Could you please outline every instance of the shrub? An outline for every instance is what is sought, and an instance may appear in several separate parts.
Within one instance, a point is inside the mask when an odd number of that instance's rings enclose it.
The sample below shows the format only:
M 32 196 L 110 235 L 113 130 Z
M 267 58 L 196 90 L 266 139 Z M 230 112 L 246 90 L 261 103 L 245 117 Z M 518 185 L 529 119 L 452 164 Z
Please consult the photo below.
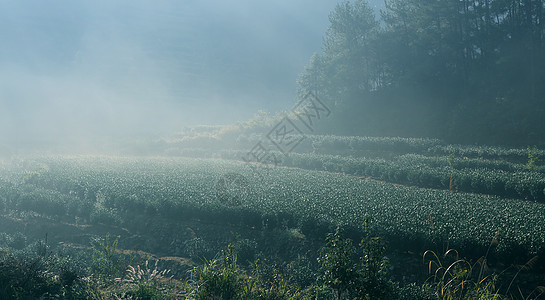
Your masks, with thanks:
M 98 298 L 96 290 L 87 282 L 81 279 L 80 276 L 67 266 L 61 270 L 56 267 L 62 263 L 62 258 L 55 256 L 42 257 L 27 253 L 23 253 L 16 255 L 3 251 L 0 255 L 0 299 L 50 299 L 54 298 L 71 299 L 93 299 Z
M 322 269 L 322 274 L 321 279 L 325 285 L 332 289 L 337 299 L 341 299 L 345 296 L 352 297 L 358 297 L 361 299 L 391 299 L 393 296 L 393 290 L 392 283 L 386 278 L 386 268 L 387 262 L 384 256 L 384 243 L 377 237 L 371 237 L 367 228 L 365 237 L 360 243 L 358 248 L 352 244 L 352 240 L 343 237 L 339 228 L 334 233 L 329 234 L 326 240 L 327 242 L 319 259 Z
M 114 239 L 109 234 L 103 239 L 95 239 L 93 242 L 93 250 L 91 268 L 93 276 L 101 280 L 109 280 L 115 277 L 120 277 L 123 273 L 123 272 L 127 267 L 124 261 L 122 260 L 121 255 L 116 252 L 120 236 L 118 236 Z

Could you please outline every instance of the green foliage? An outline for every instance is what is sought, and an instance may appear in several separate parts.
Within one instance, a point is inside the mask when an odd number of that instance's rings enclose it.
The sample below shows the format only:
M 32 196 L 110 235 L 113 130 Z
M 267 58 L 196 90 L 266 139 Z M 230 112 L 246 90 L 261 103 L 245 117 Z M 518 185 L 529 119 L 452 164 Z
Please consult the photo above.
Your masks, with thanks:
M 126 268 L 125 262 L 121 259 L 120 255 L 116 252 L 120 236 L 117 236 L 114 240 L 108 233 L 104 239 L 95 239 L 93 242 L 93 251 L 91 269 L 93 275 L 101 279 L 113 279 L 113 277 L 119 277 Z
M 435 291 L 433 286 L 427 283 L 420 285 L 412 283 L 407 285 L 398 287 L 397 290 L 397 299 L 402 300 L 436 300 L 437 296 L 435 295 Z
M 58 285 L 53 278 L 42 273 L 43 267 L 43 261 L 38 258 L 30 260 L 22 260 L 8 253 L 3 253 L 0 258 L 0 298 L 5 299 L 17 299 L 35 297 L 37 298 L 51 291 L 59 291 L 60 289 Z
M 82 278 L 71 268 L 63 264 L 63 258 L 56 256 L 39 256 L 29 253 L 20 253 L 19 256 L 6 251 L 0 253 L 0 299 L 99 299 L 97 290 L 87 281 Z M 62 264 L 64 267 L 59 268 Z
M 446 155 L 453 154 L 458 157 L 482 159 L 487 159 L 496 161 L 500 161 L 520 163 L 525 163 L 528 158 L 528 150 L 524 148 L 508 148 L 496 146 L 483 146 L 461 145 L 434 145 L 427 149 L 427 152 L 432 155 Z M 536 149 L 536 154 L 541 156 L 545 154 L 545 150 Z
M 135 267 L 129 266 L 123 279 L 119 278 L 115 278 L 117 282 L 124 283 L 123 289 L 129 290 L 123 294 L 129 297 L 133 297 L 136 299 L 148 299 L 152 300 L 165 299 L 170 299 L 169 295 L 169 290 L 173 290 L 173 286 L 167 284 L 172 278 L 172 276 L 168 277 L 170 270 L 167 269 L 159 270 L 158 265 L 158 261 L 157 259 L 153 268 L 149 267 L 149 261 L 146 261 L 142 268 L 139 264 Z
M 204 266 L 195 270 L 196 274 L 194 276 L 197 283 L 196 290 L 194 293 L 195 299 L 234 299 L 242 293 L 243 289 L 243 280 L 240 268 L 237 265 L 237 257 L 230 247 L 224 252 L 221 260 L 216 259 L 206 262 Z
M 27 237 L 23 234 L 21 232 L 17 232 L 11 239 L 10 243 L 7 245 L 11 248 L 15 248 L 14 249 L 20 250 L 26 247 L 27 245 Z
M 536 146 L 535 146 L 532 148 L 528 147 L 528 161 L 525 166 L 529 171 L 536 171 L 538 170 L 537 165 L 536 165 L 539 160 L 539 152 Z
M 157 284 L 158 281 L 166 279 L 168 274 L 171 271 L 166 269 L 161 271 L 158 268 L 158 260 L 155 261 L 155 264 L 153 269 L 148 266 L 149 262 L 147 259 L 142 269 L 139 264 L 135 269 L 133 266 L 129 266 L 126 272 L 127 272 L 124 281 L 134 284 Z
M 271 169 L 264 183 L 256 179 L 244 164 L 228 161 L 160 158 L 146 159 L 95 158 L 41 158 L 50 170 L 31 183 L 0 186 L 7 203 L 17 204 L 19 200 L 36 201 L 36 209 L 39 213 L 40 201 L 50 202 L 48 197 L 34 199 L 20 196 L 38 193 L 47 187 L 49 195 L 56 193 L 94 210 L 99 206 L 110 209 L 120 216 L 111 222 L 129 222 L 131 214 L 141 214 L 150 217 L 159 216 L 167 219 L 192 218 L 215 223 L 252 227 L 262 230 L 263 235 L 282 231 L 287 245 L 295 239 L 321 237 L 330 231 L 332 224 L 344 224 L 358 234 L 364 233 L 364 240 L 357 245 L 337 232 L 328 236 L 327 243 L 320 261 L 323 265 L 323 283 L 313 284 L 307 256 L 281 266 L 266 267 L 257 263 L 248 272 L 238 265 L 256 258 L 256 244 L 246 239 L 237 241 L 218 258 L 209 261 L 202 267 L 194 271 L 192 281 L 186 283 L 191 296 L 204 298 L 213 295 L 223 298 L 248 299 L 332 298 L 334 289 L 337 297 L 398 298 L 394 290 L 406 289 L 405 296 L 412 295 L 419 299 L 426 299 L 429 287 L 396 287 L 385 278 L 384 247 L 380 239 L 370 236 L 369 229 L 385 238 L 393 248 L 416 249 L 448 243 L 472 254 L 487 248 L 491 231 L 500 228 L 505 242 L 497 248 L 498 259 L 545 253 L 544 244 L 543 204 L 496 197 L 398 186 L 346 175 L 286 168 Z M 116 252 L 119 239 L 108 235 L 102 240 L 95 241 L 90 265 L 97 285 L 104 286 L 113 285 L 112 278 L 122 276 L 128 265 Z M 249 179 L 248 201 L 237 207 L 224 206 L 216 197 L 215 184 L 221 175 L 230 172 L 238 173 Z M 406 174 L 418 180 L 427 180 L 425 172 L 415 172 L 427 165 L 430 169 L 463 170 L 466 162 L 465 158 L 429 157 L 421 155 L 403 155 L 395 161 L 416 167 Z M 148 280 L 161 272 L 157 267 L 132 268 L 143 280 L 124 281 L 125 295 L 144 298 L 169 297 L 158 280 Z M 472 270 L 473 278 L 464 277 L 470 268 L 460 262 L 449 269 L 445 263 L 440 277 L 446 290 L 462 283 L 480 282 Z M 93 293 L 73 269 L 65 268 L 55 279 L 62 293 Z M 190 251 L 190 242 L 195 244 L 195 253 L 210 253 L 209 244 L 196 238 L 189 240 L 185 250 Z M 518 172 L 512 188 L 528 189 L 527 185 L 518 188 L 515 182 L 531 182 L 526 176 L 536 172 Z M 12 244 L 15 237 L 1 236 L 0 245 Z M 29 244 L 24 236 L 19 236 L 20 248 Z M 372 228 L 357 226 L 369 220 Z M 380 173 L 380 168 L 370 167 L 371 172 Z M 479 293 L 493 288 L 481 286 Z M 481 178 L 477 169 L 471 176 Z M 494 164 L 482 159 L 481 164 Z M 329 165 L 334 169 L 338 161 Z
M 354 290 L 358 282 L 358 267 L 354 261 L 357 256 L 355 247 L 353 245 L 351 240 L 342 238 L 338 230 L 333 234 L 328 236 L 326 247 L 319 260 L 324 271 L 323 279 L 325 284 L 335 291 L 338 299 L 341 299 L 342 294 Z
M 300 150 L 314 153 L 290 153 L 287 157 L 279 152 L 270 152 L 282 158 L 282 165 L 314 170 L 323 170 L 361 176 L 367 176 L 384 181 L 428 188 L 444 189 L 451 191 L 482 193 L 528 200 L 545 201 L 545 166 L 536 166 L 531 173 L 521 161 L 526 161 L 527 152 L 520 149 L 507 149 L 488 147 L 458 147 L 436 148 L 435 141 L 422 139 L 378 138 L 332 137 L 328 136 L 320 139 L 312 135 L 312 148 L 305 148 L 304 144 Z M 248 151 L 227 150 L 215 153 L 225 159 L 240 160 Z M 339 153 L 339 155 L 319 154 L 324 152 Z M 358 150 L 351 150 L 354 143 Z M 202 155 L 207 156 L 205 150 Z
M 374 176 L 402 180 L 406 178 L 417 185 L 432 184 L 443 186 L 444 190 L 418 188 L 394 185 L 358 177 L 319 171 L 311 171 L 292 168 L 272 168 L 263 179 L 255 176 L 247 165 L 236 161 L 172 158 L 47 157 L 36 160 L 49 167 L 33 184 L 0 184 L 0 192 L 12 208 L 23 202 L 35 200 L 35 211 L 40 212 L 41 202 L 54 201 L 53 197 L 36 198 L 23 196 L 43 192 L 60 195 L 66 211 L 85 220 L 96 207 L 97 201 L 118 216 L 109 222 L 134 222 L 134 215 L 159 216 L 173 221 L 182 218 L 260 229 L 269 234 L 275 230 L 298 230 L 304 236 L 321 239 L 338 224 L 346 224 L 357 227 L 370 218 L 373 232 L 384 238 L 394 248 L 400 247 L 415 250 L 433 247 L 444 242 L 467 253 L 477 255 L 489 246 L 489 237 L 500 228 L 506 241 L 496 249 L 502 259 L 518 256 L 545 255 L 544 204 L 479 194 L 451 193 L 447 191 L 450 174 L 447 157 L 429 157 L 421 155 L 403 155 L 392 161 L 380 159 L 366 161 L 348 157 L 297 154 L 289 157 L 298 165 L 323 160 L 334 170 L 343 169 L 350 174 L 357 174 L 356 169 Z M 466 168 L 472 164 L 493 165 L 493 161 L 465 159 L 458 154 L 454 160 L 455 180 L 458 191 L 466 189 L 481 191 L 500 189 L 516 195 L 528 195 L 528 199 L 538 199 L 543 193 L 543 178 L 539 172 L 518 171 L 514 172 Z M 247 201 L 238 206 L 224 206 L 216 197 L 216 183 L 225 173 L 239 173 L 248 179 Z M 111 268 L 117 270 L 116 278 L 122 275 L 128 265 L 112 255 L 113 265 L 107 258 L 112 251 L 100 250 L 107 247 L 97 243 L 95 247 L 95 269 L 98 274 Z M 187 241 L 183 251 L 193 258 L 211 258 L 216 250 L 205 241 L 196 237 Z M 242 245 L 241 259 L 247 260 L 253 257 L 252 244 Z M 13 167 L 8 178 L 17 178 L 25 171 Z M 116 240 L 110 237 L 108 244 L 112 245 Z
M 435 295 L 440 299 L 514 299 L 520 296 L 524 299 L 535 299 L 531 297 L 536 292 L 536 300 L 540 297 L 544 289 L 539 287 L 532 291 L 530 295 L 524 296 L 519 287 L 518 292 L 512 293 L 511 288 L 517 277 L 522 271 L 527 271 L 533 268 L 536 264 L 538 260 L 538 256 L 531 257 L 524 265 L 513 265 L 498 274 L 489 267 L 489 257 L 494 247 L 498 245 L 500 241 L 500 230 L 494 236 L 484 256 L 480 257 L 474 264 L 466 259 L 460 258 L 458 251 L 453 249 L 447 250 L 441 258 L 433 251 L 429 250 L 423 254 L 423 259 L 428 268 L 428 272 L 433 275 L 428 279 L 433 281 L 433 285 L 435 289 Z M 500 285 L 500 277 L 503 273 L 508 274 L 508 269 L 517 269 L 516 275 L 512 275 L 509 285 L 505 289 L 505 281 Z M 502 288 L 500 295 L 500 288 Z
M 427 262 L 429 274 L 433 274 L 433 279 L 436 289 L 436 294 L 439 299 L 503 299 L 498 293 L 496 286 L 497 275 L 492 275 L 484 276 L 482 270 L 486 267 L 486 257 L 481 258 L 478 262 L 480 266 L 481 271 L 475 274 L 474 271 L 476 264 L 472 265 L 469 261 L 460 258 L 456 250 L 450 249 L 444 255 L 445 260 L 441 260 L 435 252 L 431 251 L 426 251 L 423 256 L 424 261 L 429 255 L 433 258 Z M 448 264 L 444 261 L 454 254 L 454 261 Z
M 284 279 L 282 273 L 276 273 L 273 280 L 267 281 L 262 277 L 258 260 L 251 265 L 251 273 L 248 275 L 237 263 L 238 258 L 233 245 L 229 245 L 226 249 L 223 250 L 219 258 L 208 261 L 201 267 L 194 269 L 188 294 L 193 299 L 298 299 L 302 299 L 302 291 L 296 286 Z
M 335 112 L 329 124 L 329 132 L 341 134 L 391 136 L 424 136 L 445 137 L 453 142 L 524 145 L 530 143 L 543 143 L 545 130 L 542 125 L 545 114 L 543 109 L 545 52 L 542 33 L 543 27 L 542 3 L 527 2 L 523 0 L 509 1 L 498 0 L 453 2 L 444 0 L 423 2 L 418 0 L 387 0 L 378 22 L 366 1 L 347 1 L 339 3 L 330 15 L 330 25 L 324 37 L 323 51 L 313 56 L 308 66 L 298 79 L 301 91 L 313 91 L 333 106 Z
M 366 236 L 360 243 L 358 248 L 355 247 L 350 239 L 343 237 L 339 228 L 334 233 L 328 235 L 326 245 L 319 259 L 323 272 L 322 279 L 325 284 L 335 291 L 336 299 L 341 299 L 345 297 L 355 297 L 358 299 L 391 299 L 393 292 L 392 287 L 386 276 L 386 267 L 387 263 L 384 256 L 384 246 L 381 240 L 377 237 L 372 237 L 367 229 Z
M 131 299 L 152 300 L 160 300 L 165 299 L 163 300 L 171 299 L 168 295 L 164 295 L 160 290 L 153 286 L 145 284 L 138 284 L 138 285 L 125 293 L 125 296 L 132 297 Z

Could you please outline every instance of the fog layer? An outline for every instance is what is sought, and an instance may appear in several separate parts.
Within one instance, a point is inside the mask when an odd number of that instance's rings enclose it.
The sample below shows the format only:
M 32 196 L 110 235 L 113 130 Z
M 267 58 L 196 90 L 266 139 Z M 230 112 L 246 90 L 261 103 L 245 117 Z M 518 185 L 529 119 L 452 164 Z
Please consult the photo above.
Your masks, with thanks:
M 320 49 L 321 38 L 328 25 L 328 14 L 335 5 L 336 1 L 178 1 L 53 1 L 2 1 L 0 12 L 0 36 L 3 45 L 0 49 L 0 134 L 3 144 L 19 144 L 73 142 L 99 137 L 149 136 L 172 133 L 183 126 L 199 124 L 226 124 L 249 118 L 260 109 L 275 111 L 291 108 L 295 95 L 297 74 L 301 72 L 312 54 Z

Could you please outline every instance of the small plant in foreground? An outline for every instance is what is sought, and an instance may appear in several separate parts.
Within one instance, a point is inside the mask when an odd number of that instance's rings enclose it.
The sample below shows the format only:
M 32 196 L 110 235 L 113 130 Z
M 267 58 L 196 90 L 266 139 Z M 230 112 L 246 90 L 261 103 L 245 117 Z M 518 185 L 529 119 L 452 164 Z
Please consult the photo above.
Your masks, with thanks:
M 142 267 L 138 265 L 135 267 L 129 265 L 124 278 L 115 278 L 115 282 L 120 284 L 115 286 L 115 290 L 122 291 L 121 297 L 127 297 L 130 299 L 171 299 L 178 290 L 178 282 L 172 279 L 174 276 L 168 276 L 170 269 L 159 270 L 158 264 L 159 260 L 156 260 L 153 267 L 149 266 L 149 261 L 146 261 Z
M 536 164 L 539 160 L 539 151 L 535 145 L 532 149 L 528 145 L 527 149 L 528 153 L 528 161 L 524 167 L 530 171 L 537 171 L 537 169 L 538 169 Z
M 144 266 L 142 269 L 139 264 L 135 269 L 133 266 L 128 266 L 127 273 L 125 281 L 132 283 L 140 283 L 145 282 L 143 283 L 151 282 L 153 283 L 162 280 L 167 279 L 171 279 L 173 276 L 167 277 L 170 270 L 166 269 L 161 271 L 158 270 L 158 260 L 156 260 L 154 268 L 152 270 L 148 265 L 150 261 L 146 261 Z
M 195 289 L 193 292 L 196 299 L 235 299 L 242 291 L 242 283 L 241 271 L 237 264 L 237 258 L 235 253 L 229 248 L 223 252 L 222 259 L 214 259 L 206 262 L 204 266 L 195 270 Z
M 104 279 L 115 277 L 119 277 L 122 273 L 126 266 L 117 253 L 117 248 L 120 236 L 118 236 L 113 240 L 109 233 L 104 240 L 96 239 L 93 242 L 93 250 L 91 270 L 95 276 Z
M 443 256 L 443 260 L 434 252 L 430 250 L 426 251 L 423 256 L 424 261 L 429 255 L 433 258 L 427 262 L 429 274 L 433 273 L 433 278 L 436 288 L 436 294 L 439 299 L 502 299 L 497 290 L 495 284 L 497 280 L 497 275 L 483 277 L 482 271 L 477 277 L 473 272 L 476 264 L 472 265 L 469 261 L 460 258 L 458 252 L 453 249 L 449 249 Z M 477 263 L 481 264 L 482 268 L 486 268 L 486 261 L 481 258 Z M 445 260 L 453 256 L 455 261 L 446 265 Z
M 532 269 L 538 260 L 539 256 L 535 256 L 530 259 L 523 265 L 516 265 L 512 267 L 515 267 L 517 269 L 517 273 L 514 276 L 509 285 L 507 289 L 507 293 L 509 292 L 512 286 L 512 285 L 517 277 L 522 271 L 526 271 Z
M 454 151 L 452 151 L 449 155 L 447 159 L 449 167 L 450 174 L 449 187 L 449 192 L 453 192 L 455 187 L 454 180 L 454 166 L 456 157 L 455 156 Z
M 501 231 L 498 230 L 490 243 L 486 253 L 474 265 L 464 259 L 460 259 L 459 254 L 456 250 L 452 249 L 447 250 L 443 256 L 443 260 L 433 251 L 429 250 L 424 253 L 423 258 L 424 262 L 429 255 L 433 258 L 427 261 L 429 274 L 434 273 L 433 279 L 436 287 L 436 295 L 441 299 L 503 299 L 498 295 L 498 290 L 495 285 L 499 276 L 494 274 L 490 275 L 485 275 L 485 271 L 489 269 L 487 262 L 491 249 L 498 244 Z M 478 264 L 480 267 L 477 274 L 473 272 Z M 445 263 L 449 260 L 454 261 L 449 264 Z M 435 271 L 433 269 L 435 264 Z
M 392 296 L 392 290 L 391 283 L 386 277 L 386 260 L 384 256 L 384 243 L 377 237 L 371 237 L 368 228 L 364 238 L 360 243 L 358 248 L 354 246 L 352 240 L 343 237 L 339 228 L 335 232 L 327 236 L 327 243 L 319 259 L 323 272 L 322 279 L 325 285 L 333 289 L 337 299 L 341 299 L 346 296 L 367 299 L 390 299 Z
M 59 269 L 57 267 L 63 263 L 62 259 L 55 255 L 44 257 L 34 254 L 16 255 L 6 251 L 0 253 L 0 299 L 94 299 L 98 298 L 96 289 L 87 281 L 81 278 L 78 274 L 72 273 L 68 279 L 67 274 L 73 272 L 68 266 L 64 266 Z
M 300 299 L 304 299 L 303 294 L 299 287 L 284 279 L 283 275 L 279 272 L 275 273 L 272 280 L 266 280 L 262 277 L 260 269 L 261 265 L 258 259 L 250 266 L 251 271 L 249 274 L 240 268 L 237 262 L 237 255 L 232 245 L 229 245 L 221 254 L 218 258 L 206 262 L 204 266 L 194 269 L 192 275 L 192 279 L 188 281 L 186 289 L 187 291 L 186 295 L 190 299 Z M 316 291 L 312 291 L 316 295 Z
M 453 249 L 448 250 L 443 256 L 443 260 L 434 252 L 430 250 L 426 251 L 423 256 L 424 263 L 429 255 L 432 257 L 427 263 L 429 273 L 433 273 L 433 279 L 436 290 L 436 295 L 441 299 L 512 299 L 513 295 L 510 292 L 514 282 L 522 271 L 530 270 L 537 262 L 539 256 L 534 256 L 522 265 L 513 265 L 503 271 L 499 274 L 486 274 L 489 268 L 487 262 L 492 247 L 498 245 L 498 241 L 500 236 L 500 230 L 498 230 L 491 242 L 485 255 L 478 259 L 475 264 L 471 264 L 468 260 L 460 258 L 458 252 Z M 496 287 L 499 277 L 511 268 L 518 270 L 511 280 L 506 290 L 502 291 L 502 295 L 500 295 L 500 288 Z M 522 299 L 535 299 L 540 297 L 545 291 L 545 287 L 539 286 L 527 296 L 524 296 L 522 290 L 518 290 Z M 537 298 L 530 298 L 536 294 Z M 444 263 L 447 261 L 451 262 L 450 264 Z

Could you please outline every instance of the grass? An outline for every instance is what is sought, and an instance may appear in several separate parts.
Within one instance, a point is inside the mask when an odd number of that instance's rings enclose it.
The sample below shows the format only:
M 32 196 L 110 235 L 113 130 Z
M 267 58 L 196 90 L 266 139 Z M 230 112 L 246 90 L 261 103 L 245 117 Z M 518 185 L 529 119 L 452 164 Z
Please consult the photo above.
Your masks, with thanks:
M 116 241 L 106 236 L 101 243 L 95 243 L 93 249 L 77 259 L 65 260 L 66 254 L 61 255 L 58 248 L 49 249 L 44 256 L 38 244 L 12 253 L 8 250 L 0 251 L 0 290 L 2 299 L 221 299 L 512 299 L 503 295 L 516 295 L 520 290 L 515 280 L 519 274 L 532 268 L 537 260 L 533 258 L 521 266 L 513 266 L 517 271 L 507 285 L 504 279 L 504 289 L 500 292 L 498 285 L 500 276 L 487 269 L 486 256 L 473 264 L 465 259 L 461 259 L 457 251 L 449 250 L 441 258 L 431 250 L 423 254 L 425 264 L 432 275 L 429 281 L 419 285 L 401 285 L 391 280 L 391 275 L 383 241 L 369 231 L 357 245 L 339 227 L 335 232 L 328 234 L 316 259 L 321 266 L 310 273 L 310 281 L 302 286 L 295 273 L 303 271 L 305 264 L 298 263 L 299 257 L 288 264 L 257 256 L 249 263 L 239 263 L 239 257 L 244 254 L 246 240 L 239 240 L 228 245 L 214 257 L 193 268 L 188 277 L 172 276 L 168 268 L 149 261 L 128 262 L 116 251 L 104 251 L 116 248 Z M 97 252 L 102 254 L 106 263 L 115 267 L 97 273 L 93 265 L 83 261 L 95 262 Z M 545 289 L 538 286 L 521 299 L 538 299 Z M 114 279 L 118 269 L 124 269 L 122 276 Z M 82 270 L 78 264 L 85 265 Z M 417 266 L 405 265 L 412 268 Z

